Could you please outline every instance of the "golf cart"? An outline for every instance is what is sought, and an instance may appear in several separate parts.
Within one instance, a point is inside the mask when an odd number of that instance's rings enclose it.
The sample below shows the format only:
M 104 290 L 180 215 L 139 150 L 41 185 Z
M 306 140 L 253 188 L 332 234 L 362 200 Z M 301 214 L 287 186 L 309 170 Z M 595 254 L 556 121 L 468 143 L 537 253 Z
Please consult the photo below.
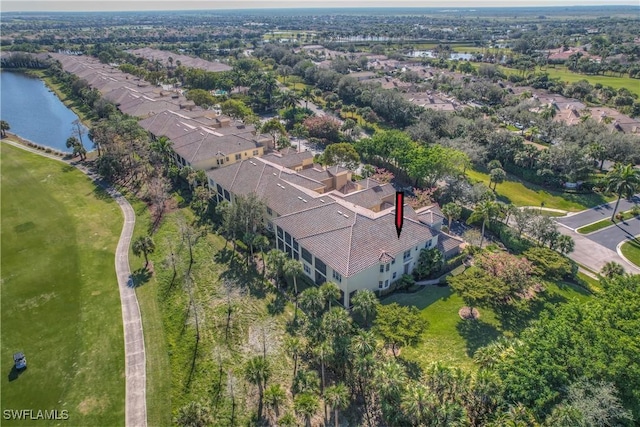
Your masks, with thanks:
M 25 357 L 24 353 L 20 352 L 18 352 L 13 355 L 15 367 L 17 370 L 21 370 L 26 369 L 27 365 L 26 357 Z

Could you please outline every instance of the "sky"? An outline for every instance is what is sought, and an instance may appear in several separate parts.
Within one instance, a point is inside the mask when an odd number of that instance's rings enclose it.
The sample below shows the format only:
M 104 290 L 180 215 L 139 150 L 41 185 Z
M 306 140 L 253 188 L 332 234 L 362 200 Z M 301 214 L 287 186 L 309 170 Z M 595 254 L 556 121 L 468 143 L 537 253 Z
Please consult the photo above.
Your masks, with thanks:
M 1 0 L 0 5 L 0 11 L 4 12 L 17 11 L 123 11 L 146 10 L 192 10 L 221 9 L 262 8 L 333 8 L 356 7 L 441 7 L 449 9 L 459 7 L 506 7 L 551 6 L 623 5 L 640 5 L 639 0 L 488 0 L 397 0 L 392 2 L 385 0 L 285 0 L 228 0 L 224 1 L 216 0 L 188 0 L 184 1 L 176 0 L 131 0 L 127 1 L 117 0 L 68 0 L 64 1 L 54 0 L 40 0 L 36 1 L 26 0 Z

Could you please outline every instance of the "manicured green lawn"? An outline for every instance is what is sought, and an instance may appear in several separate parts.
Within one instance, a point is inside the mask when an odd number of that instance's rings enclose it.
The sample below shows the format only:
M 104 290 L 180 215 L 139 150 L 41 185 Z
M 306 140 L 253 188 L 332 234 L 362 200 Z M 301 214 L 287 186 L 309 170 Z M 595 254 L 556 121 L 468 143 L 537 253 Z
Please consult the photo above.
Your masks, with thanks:
M 614 198 L 606 198 L 597 194 L 579 194 L 563 193 L 551 190 L 547 190 L 535 184 L 526 182 L 518 178 L 511 174 L 507 174 L 507 181 L 497 185 L 496 192 L 499 200 L 513 204 L 517 206 L 540 206 L 543 201 L 545 207 L 564 210 L 571 212 L 580 211 L 606 202 Z M 489 175 L 485 173 L 470 169 L 467 169 L 466 173 L 471 179 L 489 184 Z
M 476 369 L 472 357 L 474 352 L 479 348 L 488 344 L 503 335 L 512 336 L 525 324 L 536 317 L 545 306 L 564 302 L 576 298 L 581 301 L 586 301 L 590 296 L 586 290 L 571 284 L 561 283 L 559 284 L 546 284 L 547 290 L 535 305 L 530 314 L 523 319 L 509 323 L 505 322 L 490 309 L 480 308 L 480 319 L 473 321 L 465 321 L 460 318 L 458 312 L 464 304 L 461 298 L 451 291 L 449 287 L 427 286 L 422 290 L 413 294 L 395 294 L 383 300 L 383 304 L 398 303 L 402 305 L 415 305 L 430 324 L 423 336 L 423 343 L 415 347 L 402 347 L 401 356 L 410 361 L 414 361 L 424 367 L 435 361 L 443 361 L 448 364 L 466 369 Z
M 636 239 L 637 240 L 632 240 L 625 243 L 621 246 L 621 250 L 624 256 L 631 262 L 640 268 L 640 242 Z
M 599 83 L 605 86 L 610 86 L 615 89 L 626 88 L 631 92 L 640 95 L 640 80 L 628 77 L 621 77 L 606 75 L 588 75 L 571 72 L 565 66 L 560 66 L 556 67 L 546 67 L 543 71 L 538 66 L 535 71 L 548 73 L 550 78 L 559 78 L 563 81 L 570 83 L 582 80 L 586 80 L 593 85 Z M 520 74 L 521 72 L 515 69 L 504 67 L 500 68 L 507 74 Z
M 70 418 L 66 421 L 47 421 L 39 420 L 15 422 L 3 420 L 3 425 L 48 425 L 101 426 L 124 425 L 125 364 L 121 306 L 114 265 L 115 250 L 122 226 L 122 214 L 117 204 L 75 168 L 1 143 L 0 154 L 2 171 L 1 220 L 1 309 L 1 333 L 2 409 L 67 410 Z M 12 375 L 13 351 L 25 351 L 29 367 L 16 378 Z
M 607 227 L 616 224 L 608 218 L 588 225 L 577 229 L 576 231 L 581 234 L 587 234 Z M 634 217 L 633 213 L 630 211 L 621 213 L 623 214 L 623 221 L 630 219 Z

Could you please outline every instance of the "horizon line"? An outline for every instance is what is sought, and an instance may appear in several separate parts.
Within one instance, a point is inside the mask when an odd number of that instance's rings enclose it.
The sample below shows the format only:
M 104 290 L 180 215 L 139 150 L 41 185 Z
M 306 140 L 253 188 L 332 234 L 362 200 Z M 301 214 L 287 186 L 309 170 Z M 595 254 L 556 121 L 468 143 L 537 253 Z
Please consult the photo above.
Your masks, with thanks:
M 81 13 L 122 12 L 159 12 L 172 11 L 177 12 L 210 11 L 223 10 L 227 11 L 264 10 L 343 10 L 350 9 L 357 10 L 361 9 L 396 10 L 408 9 L 419 10 L 428 10 L 439 9 L 443 11 L 502 9 L 527 9 L 598 8 L 635 7 L 640 8 L 640 4 L 635 1 L 627 0 L 617 4 L 610 4 L 600 0 L 585 1 L 567 0 L 563 2 L 544 0 L 535 0 L 513 4 L 498 0 L 488 1 L 483 5 L 463 0 L 458 1 L 454 0 L 431 5 L 427 4 L 405 4 L 409 1 L 399 1 L 403 4 L 396 7 L 388 6 L 386 1 L 368 1 L 364 4 L 357 0 L 337 1 L 324 1 L 318 4 L 313 0 L 305 4 L 288 5 L 295 2 L 290 0 L 265 2 L 261 1 L 241 1 L 231 5 L 226 2 L 217 2 L 189 1 L 177 3 L 170 1 L 112 1 L 106 0 L 98 4 L 70 0 L 66 1 L 49 1 L 45 0 L 25 1 L 8 0 L 2 2 L 0 14 L 11 13 Z M 87 9 L 92 6 L 100 9 Z M 550 4 L 540 4 L 542 1 Z

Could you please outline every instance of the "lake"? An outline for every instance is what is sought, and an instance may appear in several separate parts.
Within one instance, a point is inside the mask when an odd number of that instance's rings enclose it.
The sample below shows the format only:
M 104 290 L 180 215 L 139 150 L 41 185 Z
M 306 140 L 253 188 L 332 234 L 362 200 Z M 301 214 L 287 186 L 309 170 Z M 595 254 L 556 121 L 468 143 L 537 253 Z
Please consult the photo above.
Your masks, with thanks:
M 72 151 L 65 146 L 67 140 L 70 136 L 75 135 L 73 122 L 78 118 L 75 113 L 64 105 L 52 91 L 51 93 L 42 80 L 17 72 L 1 71 L 0 76 L 0 110 L 1 118 L 9 123 L 11 132 L 38 144 L 66 152 Z M 93 145 L 85 133 L 83 137 L 83 142 L 87 151 L 93 150 Z

